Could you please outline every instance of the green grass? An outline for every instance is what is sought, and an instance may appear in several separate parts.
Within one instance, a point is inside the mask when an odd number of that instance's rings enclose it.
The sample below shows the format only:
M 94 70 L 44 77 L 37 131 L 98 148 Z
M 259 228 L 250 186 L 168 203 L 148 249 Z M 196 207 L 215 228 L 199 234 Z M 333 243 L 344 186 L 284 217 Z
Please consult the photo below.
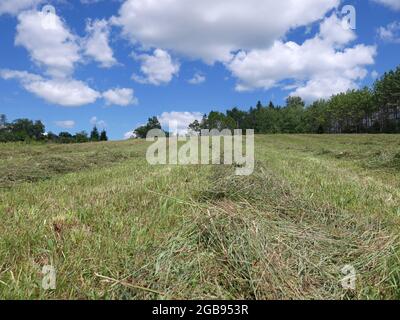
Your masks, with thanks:
M 142 141 L 114 142 L 65 146 L 8 144 L 0 146 L 0 298 L 5 299 L 325 299 L 400 299 L 400 172 L 400 139 L 394 135 L 343 136 L 278 135 L 256 137 L 256 169 L 251 177 L 236 177 L 232 166 L 149 166 L 145 159 L 146 143 Z M 41 288 L 41 268 L 49 263 L 57 269 L 57 290 L 47 292 Z M 357 269 L 357 288 L 353 292 L 341 288 L 341 270 L 348 263 Z

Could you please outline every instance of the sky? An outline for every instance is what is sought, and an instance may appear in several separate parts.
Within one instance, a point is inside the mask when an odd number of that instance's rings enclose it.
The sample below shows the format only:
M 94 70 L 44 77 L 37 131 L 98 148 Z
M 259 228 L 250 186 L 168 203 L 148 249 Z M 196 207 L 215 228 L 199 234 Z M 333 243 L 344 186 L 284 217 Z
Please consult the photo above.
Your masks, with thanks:
M 212 110 L 223 112 L 235 106 L 246 110 L 261 100 L 265 105 L 270 101 L 282 106 L 289 95 L 301 96 L 308 103 L 348 90 L 370 85 L 385 72 L 399 66 L 400 40 L 400 0 L 181 0 L 0 0 L 0 114 L 5 114 L 10 121 L 19 118 L 41 120 L 48 131 L 89 132 L 94 125 L 107 131 L 112 141 L 130 138 L 133 129 L 147 122 L 148 117 L 157 116 L 165 129 L 173 122 L 182 131 L 190 123 Z

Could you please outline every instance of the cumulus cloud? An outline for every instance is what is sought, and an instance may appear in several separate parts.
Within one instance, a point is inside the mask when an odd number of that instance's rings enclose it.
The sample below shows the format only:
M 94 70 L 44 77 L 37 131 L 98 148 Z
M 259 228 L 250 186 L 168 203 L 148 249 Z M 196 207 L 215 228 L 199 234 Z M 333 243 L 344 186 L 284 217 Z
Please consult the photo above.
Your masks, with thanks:
M 109 25 L 107 21 L 103 19 L 104 20 L 93 20 L 95 21 L 88 20 L 86 27 L 86 31 L 88 34 L 83 41 L 84 52 L 88 56 L 92 57 L 95 61 L 99 62 L 102 67 L 107 68 L 111 67 L 117 63 L 112 49 L 109 44 L 110 29 Z
M 319 99 L 327 98 L 334 94 L 345 92 L 350 89 L 355 89 L 359 86 L 351 79 L 343 77 L 338 77 L 334 76 L 330 77 L 325 76 L 323 77 L 316 77 L 308 81 L 302 86 L 297 87 L 295 91 L 290 94 L 293 96 L 298 96 L 302 97 L 305 101 L 310 102 Z
M 45 13 L 37 11 L 24 11 L 18 17 L 17 34 L 15 40 L 15 44 L 27 48 L 33 62 L 40 66 L 44 67 L 48 74 L 58 77 L 67 76 L 73 73 L 75 65 L 83 60 L 81 55 L 82 51 L 85 55 L 90 57 L 99 62 L 101 67 L 108 68 L 117 63 L 112 49 L 109 44 L 110 28 L 108 21 L 104 20 L 88 20 L 86 26 L 86 36 L 82 39 L 71 32 L 65 22 L 55 13 Z
M 375 80 L 379 77 L 379 73 L 375 70 L 374 69 L 371 73 L 371 77 L 374 81 Z
M 388 42 L 396 43 L 400 43 L 400 22 L 396 21 L 389 24 L 385 27 L 380 27 L 378 30 L 378 36 L 379 36 L 381 40 Z
M 0 3 L 0 15 L 5 14 L 16 15 L 22 11 L 30 9 L 35 7 L 40 4 L 44 2 L 44 0 L 1 0 Z
M 14 79 L 19 81 L 24 88 L 28 91 L 50 103 L 68 107 L 76 107 L 89 104 L 96 102 L 97 99 L 104 98 L 107 105 L 113 105 L 126 106 L 137 103 L 138 101 L 134 94 L 134 89 L 122 88 L 111 89 L 101 93 L 91 88 L 84 82 L 68 78 L 52 78 L 48 79 L 41 76 L 23 71 L 7 70 L 0 70 L 0 77 L 6 80 Z
M 102 1 L 104 0 L 81 0 L 79 1 L 83 4 L 92 4 L 97 3 Z
M 107 106 L 108 105 L 112 105 L 125 106 L 137 104 L 138 102 L 137 98 L 134 95 L 134 89 L 124 88 L 120 89 L 118 88 L 116 89 L 110 89 L 103 93 L 103 97 L 106 101 Z
M 319 34 L 300 45 L 292 42 L 275 41 L 271 48 L 263 50 L 240 51 L 226 66 L 239 81 L 236 88 L 239 92 L 258 88 L 269 89 L 277 86 L 281 86 L 283 81 L 293 81 L 294 94 L 299 95 L 308 100 L 312 100 L 327 97 L 338 92 L 357 87 L 357 80 L 362 79 L 367 75 L 366 65 L 373 64 L 376 53 L 376 48 L 372 46 L 367 46 L 360 44 L 349 48 L 345 47 L 356 38 L 354 32 L 347 28 L 343 28 L 341 22 L 334 14 L 321 23 Z
M 358 81 L 367 75 L 366 66 L 374 63 L 376 47 L 361 45 L 349 45 L 356 37 L 353 31 L 344 29 L 336 15 L 324 19 L 317 35 L 301 44 L 282 40 L 289 31 L 301 26 L 307 26 L 321 19 L 340 4 L 341 0 L 280 0 L 219 0 L 160 0 L 156 1 L 142 0 L 124 0 L 118 15 L 110 20 L 122 28 L 122 33 L 146 53 L 133 55 L 140 64 L 140 71 L 131 78 L 140 83 L 158 85 L 168 84 L 180 72 L 180 64 L 170 56 L 178 54 L 210 63 L 221 61 L 237 80 L 237 90 L 269 89 L 273 87 L 280 86 L 311 100 L 356 87 Z M 12 77 L 19 80 L 25 89 L 51 103 L 68 106 L 75 106 L 91 103 L 102 97 L 108 105 L 129 105 L 137 102 L 132 89 L 111 89 L 101 93 L 92 89 L 84 82 L 72 79 L 75 66 L 83 61 L 83 55 L 89 56 L 103 67 L 110 67 L 117 63 L 109 43 L 110 26 L 107 20 L 89 20 L 86 27 L 87 34 L 82 40 L 69 29 L 64 20 L 55 14 L 50 16 L 53 23 L 49 25 L 43 13 L 35 11 L 20 11 L 34 7 L 42 0 L 0 0 L 0 13 L 19 14 L 15 44 L 26 48 L 33 62 L 44 69 L 44 77 L 27 73 Z M 195 73 L 189 84 L 200 84 L 207 79 L 200 73 Z M 381 38 L 392 39 L 389 33 L 395 34 L 390 26 L 380 29 Z M 387 0 L 374 0 L 395 8 L 399 1 Z M 94 3 L 98 0 L 81 0 L 82 3 Z
M 102 128 L 103 129 L 107 127 L 107 123 L 103 120 L 99 120 L 96 116 L 94 116 L 89 120 L 91 121 L 89 121 L 91 125 Z
M 68 107 L 76 107 L 93 103 L 102 95 L 100 93 L 92 89 L 84 82 L 68 78 L 52 79 L 47 79 L 37 75 L 22 71 L 5 70 L 1 70 L 0 75 L 4 80 L 14 79 L 18 80 L 25 89 L 30 92 L 50 103 Z
M 71 120 L 65 120 L 61 121 L 55 121 L 56 126 L 64 129 L 70 129 L 75 127 L 75 121 Z
M 267 48 L 278 38 L 283 37 L 290 29 L 307 25 L 320 19 L 329 11 L 339 5 L 340 0 L 283 0 L 279 1 L 273 0 L 201 0 L 160 0 L 156 1 L 140 0 L 126 0 L 119 10 L 119 15 L 113 19 L 114 23 L 122 27 L 123 34 L 134 43 L 138 42 L 147 47 L 160 48 L 174 51 L 192 58 L 199 58 L 211 63 L 217 61 L 229 61 L 232 52 L 242 49 L 246 50 Z
M 89 87 L 85 82 L 73 79 L 73 74 L 76 64 L 82 61 L 82 51 L 88 56 L 99 62 L 104 67 L 109 67 L 116 63 L 113 52 L 108 43 L 109 37 L 109 26 L 105 20 L 88 21 L 86 29 L 88 35 L 82 39 L 72 33 L 64 21 L 55 13 L 46 13 L 31 10 L 22 12 L 18 16 L 17 31 L 14 44 L 25 47 L 30 55 L 32 61 L 44 71 L 45 76 L 38 75 L 23 71 L 0 70 L 0 76 L 5 80 L 17 79 L 25 89 L 30 92 L 50 103 L 68 107 L 76 107 L 93 103 L 100 98 L 104 98 L 107 104 L 126 106 L 137 102 L 132 89 L 111 89 L 101 93 Z
M 137 136 L 134 131 L 128 131 L 130 132 L 126 132 L 124 135 L 124 140 L 127 140 L 132 138 L 136 138 Z
M 199 73 L 195 73 L 193 77 L 192 78 L 188 80 L 188 83 L 195 85 L 197 85 L 205 82 L 206 81 L 206 77 L 203 74 Z
M 178 74 L 180 69 L 179 64 L 173 61 L 169 53 L 165 51 L 160 49 L 155 49 L 152 55 L 147 54 L 135 55 L 134 54 L 134 58 L 142 63 L 140 69 L 143 75 L 139 75 L 133 74 L 132 78 L 137 82 L 145 84 L 150 84 L 158 86 L 158 85 L 167 84 L 172 80 L 173 76 Z
M 43 80 L 24 84 L 24 87 L 29 91 L 51 103 L 69 107 L 76 107 L 93 103 L 98 99 L 99 93 L 87 86 L 84 82 L 71 79 L 53 79 L 49 80 Z
M 79 53 L 80 49 L 77 41 L 77 37 L 72 34 L 62 19 L 55 14 L 51 13 L 46 14 L 42 12 L 34 11 L 24 11 L 18 17 L 17 33 L 15 40 L 15 44 L 23 47 L 27 49 L 33 62 L 40 66 L 44 67 L 49 75 L 57 77 L 65 77 L 69 75 L 73 72 L 74 66 L 81 58 Z
M 178 135 L 183 135 L 188 133 L 188 126 L 196 120 L 200 121 L 204 114 L 197 112 L 165 112 L 160 116 L 158 116 L 158 119 L 163 128 L 168 131 L 175 135 L 180 134 Z
M 400 1 L 398 0 L 373 0 L 373 1 L 384 5 L 394 10 L 400 10 Z

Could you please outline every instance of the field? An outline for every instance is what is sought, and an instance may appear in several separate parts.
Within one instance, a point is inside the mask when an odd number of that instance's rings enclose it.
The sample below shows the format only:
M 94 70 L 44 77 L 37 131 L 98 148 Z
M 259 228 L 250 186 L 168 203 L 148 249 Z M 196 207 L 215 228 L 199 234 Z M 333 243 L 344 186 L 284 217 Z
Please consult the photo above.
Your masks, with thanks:
M 141 140 L 77 145 L 40 145 L 0 144 L 0 299 L 328 299 L 400 299 L 400 138 L 395 135 L 320 135 L 273 135 L 256 137 L 256 169 L 251 177 L 234 176 L 234 166 L 149 166 L 145 158 L 147 143 Z M 53 265 L 57 272 L 57 289 L 42 290 L 42 268 L 46 265 Z M 341 286 L 342 267 L 352 265 L 357 273 L 356 290 L 346 290 Z

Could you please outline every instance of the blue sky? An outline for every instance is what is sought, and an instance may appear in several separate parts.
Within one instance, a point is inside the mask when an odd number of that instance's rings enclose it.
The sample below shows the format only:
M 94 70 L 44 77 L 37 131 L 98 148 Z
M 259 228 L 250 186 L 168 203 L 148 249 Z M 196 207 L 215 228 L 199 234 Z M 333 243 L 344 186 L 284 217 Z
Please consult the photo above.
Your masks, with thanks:
M 282 0 L 278 2 L 270 0 L 160 0 L 156 1 L 144 0 L 109 1 L 95 0 L 53 1 L 31 0 L 0 0 L 0 113 L 6 114 L 9 120 L 24 118 L 43 120 L 48 131 L 89 131 L 94 124 L 106 128 L 112 140 L 123 139 L 128 133 L 155 114 L 166 127 L 173 120 L 181 130 L 190 122 L 211 110 L 223 111 L 234 106 L 247 109 L 258 101 L 282 104 L 289 94 L 301 95 L 308 102 L 345 90 L 372 84 L 376 77 L 399 64 L 400 42 L 400 0 L 306 0 L 302 1 Z M 346 5 L 353 5 L 356 10 L 356 30 L 343 27 L 341 9 Z M 44 5 L 52 5 L 56 12 L 50 11 L 43 13 Z

